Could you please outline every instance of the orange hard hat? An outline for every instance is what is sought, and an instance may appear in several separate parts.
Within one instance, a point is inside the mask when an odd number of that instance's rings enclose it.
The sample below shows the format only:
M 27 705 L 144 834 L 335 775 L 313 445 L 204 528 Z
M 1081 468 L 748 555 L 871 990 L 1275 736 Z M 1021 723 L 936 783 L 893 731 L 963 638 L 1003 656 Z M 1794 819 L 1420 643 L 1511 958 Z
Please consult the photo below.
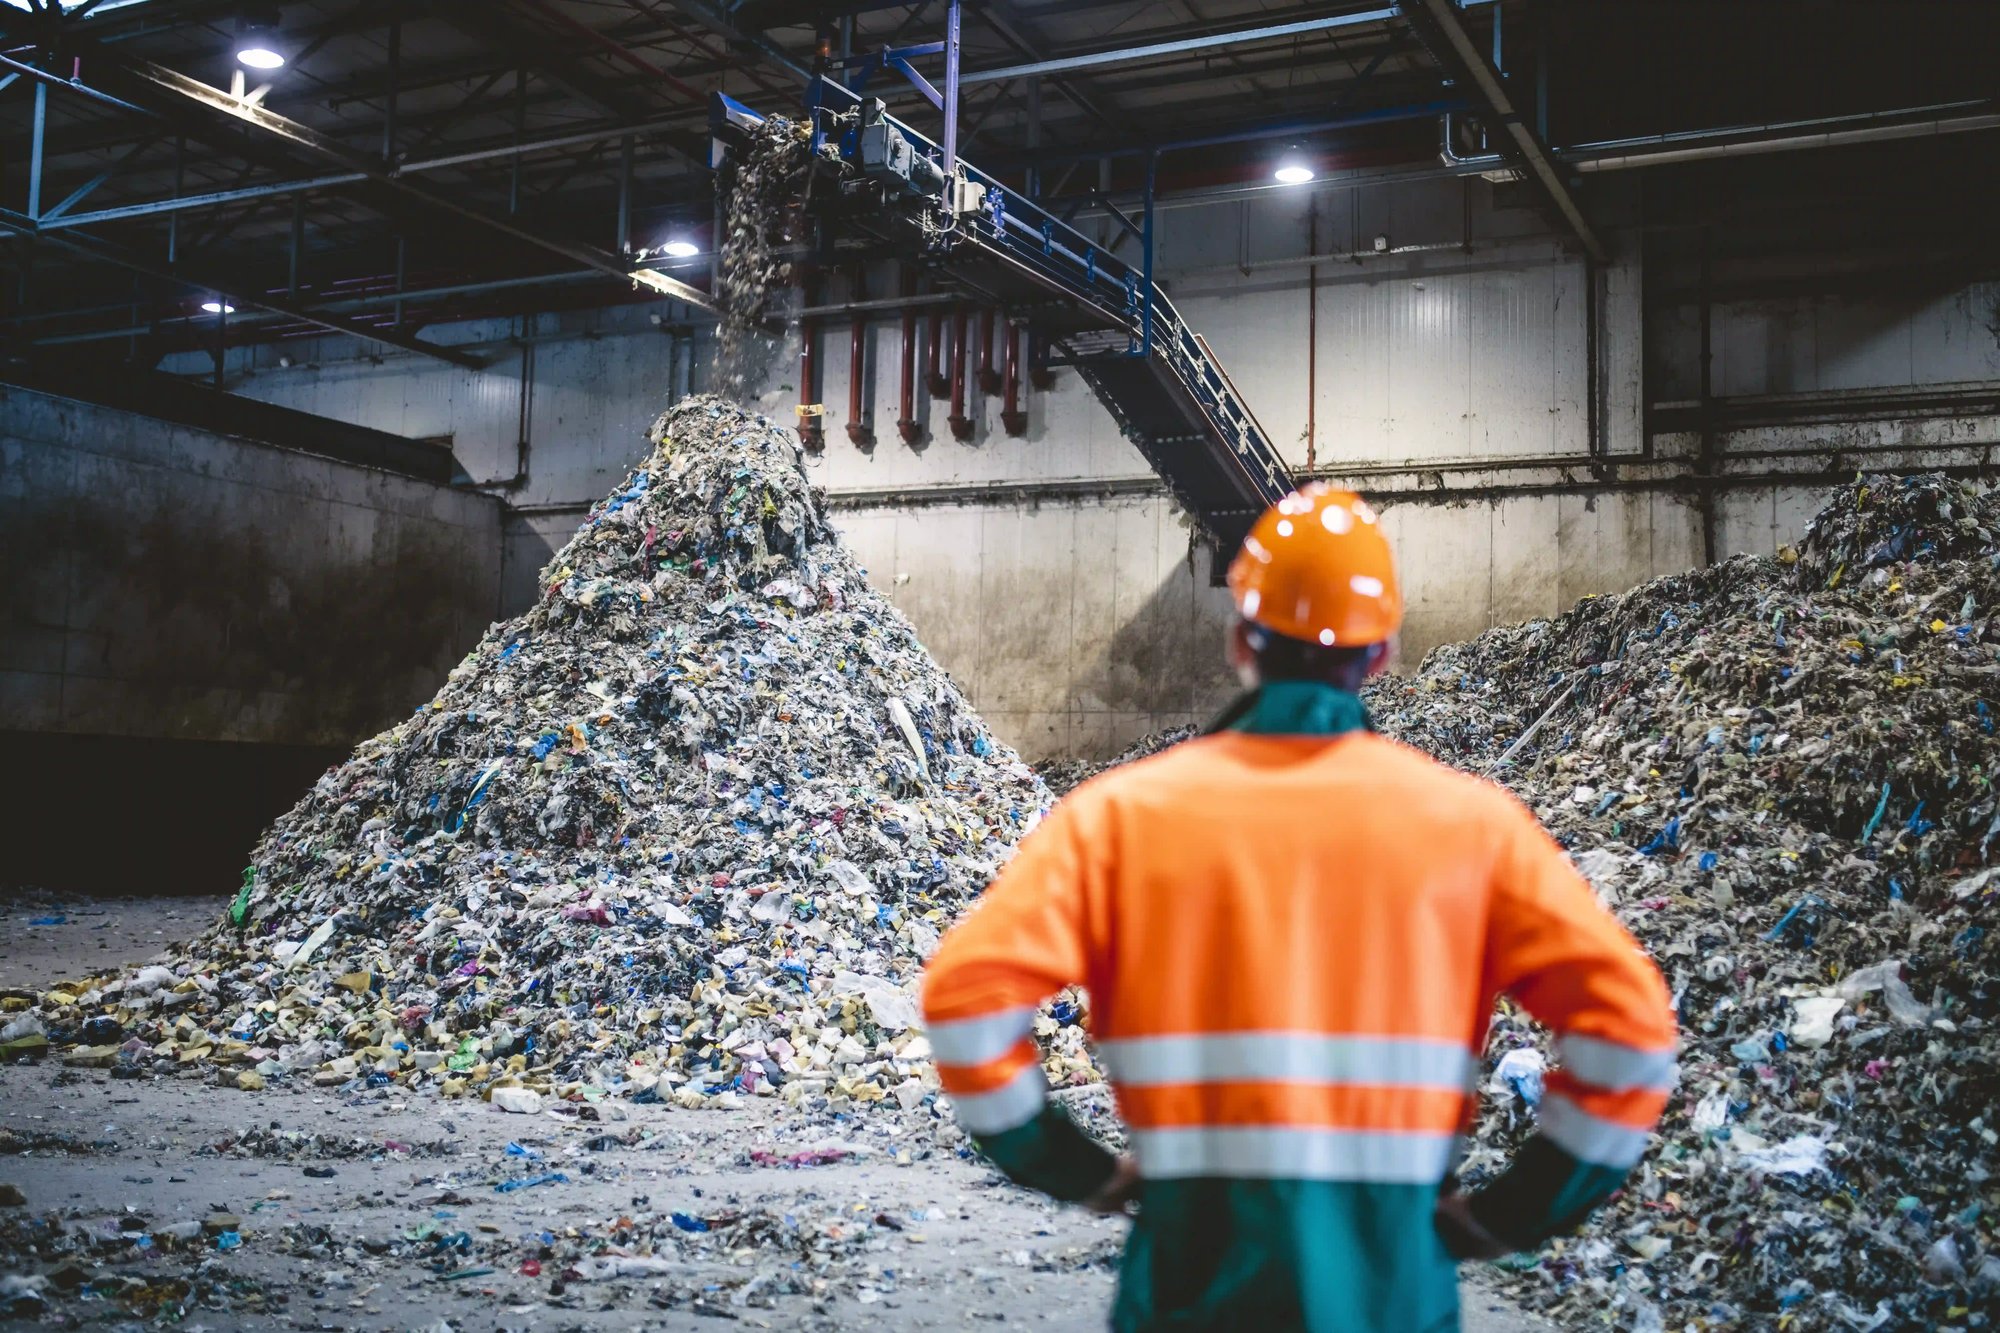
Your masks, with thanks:
M 1402 621 L 1403 606 L 1391 551 L 1374 510 L 1357 494 L 1315 483 L 1293 492 L 1259 517 L 1228 570 L 1227 581 L 1241 617 L 1284 636 L 1328 646 L 1349 647 L 1383 642 L 1395 635 Z

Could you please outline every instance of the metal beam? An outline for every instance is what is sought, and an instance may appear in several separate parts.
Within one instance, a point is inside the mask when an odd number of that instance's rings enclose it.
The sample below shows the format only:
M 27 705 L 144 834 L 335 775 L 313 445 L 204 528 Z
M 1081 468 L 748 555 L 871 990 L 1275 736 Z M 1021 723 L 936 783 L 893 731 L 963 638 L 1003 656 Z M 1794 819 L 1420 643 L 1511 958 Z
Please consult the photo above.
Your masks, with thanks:
M 763 35 L 743 30 L 729 15 L 725 5 L 706 0 L 674 0 L 675 7 L 701 22 L 727 39 L 752 49 L 768 63 L 785 72 L 802 83 L 810 83 L 815 75 Z
M 111 179 L 134 159 L 152 147 L 158 140 L 150 138 L 140 140 L 129 148 L 108 166 L 89 179 L 61 201 L 41 214 L 41 220 L 45 222 L 63 215 L 102 185 Z
M 944 44 L 946 86 L 941 101 L 941 107 L 944 117 L 943 168 L 948 184 L 957 169 L 959 99 L 963 80 L 960 68 L 961 46 L 961 0 L 947 0 L 946 34 Z M 955 200 L 948 207 L 955 210 L 957 205 Z M 915 77 L 915 69 L 907 69 L 911 76 Z
M 1155 59 L 1381 22 L 1395 17 L 1396 10 L 1384 8 L 1256 27 L 1139 46 L 1134 46 L 965 73 L 961 81 L 966 86 L 1012 79 L 1051 75 L 1136 63 Z
M 27 213 L 32 220 L 41 217 L 41 202 L 47 117 L 47 84 L 38 83 L 34 90 L 33 132 L 29 176 Z
M 93 54 L 107 69 L 144 89 L 147 94 L 174 99 L 249 124 L 275 139 L 338 165 L 345 174 L 360 176 L 428 206 L 528 245 L 572 260 L 597 271 L 635 281 L 704 308 L 713 308 L 710 295 L 659 273 L 637 278 L 622 258 L 583 243 L 542 235 L 517 223 L 485 214 L 453 197 L 413 183 L 388 166 L 367 155 L 358 153 L 319 131 L 195 79 L 147 61 L 114 55 L 97 47 Z
M 91 260 L 112 265 L 193 290 L 214 293 L 223 303 L 254 306 L 324 329 L 426 355 L 466 369 L 484 370 L 484 362 L 455 350 L 399 333 L 364 325 L 330 313 L 297 306 L 234 282 L 217 280 L 221 275 L 196 274 L 184 268 L 170 270 L 153 264 L 116 247 L 79 237 L 41 236 L 41 242 Z M 0 209 L 0 229 L 29 237 L 38 235 L 33 220 L 22 214 Z
M 1566 179 L 1565 169 L 1517 110 L 1502 81 L 1462 22 L 1462 10 L 1453 0 L 1398 0 L 1398 7 L 1451 80 L 1483 107 L 1484 117 L 1490 121 L 1505 156 L 1537 183 L 1545 198 L 1591 259 L 1601 263 L 1608 261 L 1608 252 L 1591 226 Z

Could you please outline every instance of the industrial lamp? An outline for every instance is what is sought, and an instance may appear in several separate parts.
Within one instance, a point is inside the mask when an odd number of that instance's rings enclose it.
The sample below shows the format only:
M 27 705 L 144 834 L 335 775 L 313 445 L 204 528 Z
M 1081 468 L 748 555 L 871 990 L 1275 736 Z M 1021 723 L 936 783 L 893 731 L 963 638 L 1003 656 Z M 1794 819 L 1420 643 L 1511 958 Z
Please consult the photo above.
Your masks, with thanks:
M 669 239 L 660 249 L 668 257 L 679 259 L 691 258 L 700 254 L 700 248 L 694 243 L 685 239 Z
M 263 71 L 281 69 L 287 62 L 279 47 L 278 38 L 280 15 L 274 8 L 255 7 L 245 11 L 239 22 L 239 35 L 235 54 L 238 62 L 247 68 Z

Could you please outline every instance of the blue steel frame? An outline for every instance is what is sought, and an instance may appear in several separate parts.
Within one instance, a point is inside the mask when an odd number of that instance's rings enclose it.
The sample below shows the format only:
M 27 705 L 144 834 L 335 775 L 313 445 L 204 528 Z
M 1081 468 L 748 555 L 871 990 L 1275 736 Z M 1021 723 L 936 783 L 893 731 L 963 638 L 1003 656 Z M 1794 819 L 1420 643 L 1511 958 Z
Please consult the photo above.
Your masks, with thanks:
M 980 208 L 957 216 L 955 226 L 943 231 L 937 243 L 942 251 L 973 244 L 1000 255 L 1075 302 L 1088 306 L 1127 336 L 1126 356 L 1160 357 L 1203 410 L 1269 504 L 1290 490 L 1290 478 L 1273 461 L 1279 456 L 1218 363 L 1154 281 L 1156 196 L 1158 152 L 1148 154 L 1143 213 L 1138 224 L 1121 214 L 1117 223 L 1138 236 L 1143 251 L 1138 265 L 1126 262 L 1034 201 L 969 163 L 957 163 L 960 175 L 985 189 Z M 862 96 L 823 76 L 808 88 L 806 97 L 815 155 L 830 141 L 845 161 L 856 161 L 859 135 L 851 131 L 829 140 L 828 122 L 859 108 Z M 884 117 L 919 153 L 944 161 L 943 149 L 904 122 Z M 738 103 L 728 103 L 730 115 L 756 115 Z

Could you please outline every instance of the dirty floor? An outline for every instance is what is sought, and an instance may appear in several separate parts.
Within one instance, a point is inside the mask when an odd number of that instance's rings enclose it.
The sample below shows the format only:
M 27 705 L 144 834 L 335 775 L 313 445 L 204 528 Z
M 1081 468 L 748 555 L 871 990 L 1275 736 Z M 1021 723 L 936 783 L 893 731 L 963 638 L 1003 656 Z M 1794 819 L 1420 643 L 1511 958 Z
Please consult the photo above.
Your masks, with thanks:
M 768 1329 L 1103 1328 L 1123 1223 L 1048 1204 L 939 1146 L 921 1122 L 894 1117 L 800 1119 L 762 1101 L 731 1112 L 613 1105 L 582 1119 L 569 1110 L 525 1116 L 381 1088 L 349 1097 L 321 1090 L 223 1091 L 192 1080 L 113 1080 L 106 1071 L 0 1067 L 0 1185 L 18 1188 L 26 1205 L 0 1208 L 0 1274 L 51 1274 L 45 1320 L 118 1324 L 196 1295 L 183 1324 L 208 1329 L 710 1329 L 718 1319 Z M 0 988 L 45 983 L 71 971 L 148 958 L 163 942 L 212 920 L 220 901 L 12 902 L 0 906 Z M 1483 1291 L 1474 1280 L 1465 1290 L 1468 1333 L 1541 1333 L 1548 1328 Z M 68 1252 L 36 1259 L 36 1217 L 60 1216 Z M 53 916 L 65 924 L 28 927 L 27 919 Z

